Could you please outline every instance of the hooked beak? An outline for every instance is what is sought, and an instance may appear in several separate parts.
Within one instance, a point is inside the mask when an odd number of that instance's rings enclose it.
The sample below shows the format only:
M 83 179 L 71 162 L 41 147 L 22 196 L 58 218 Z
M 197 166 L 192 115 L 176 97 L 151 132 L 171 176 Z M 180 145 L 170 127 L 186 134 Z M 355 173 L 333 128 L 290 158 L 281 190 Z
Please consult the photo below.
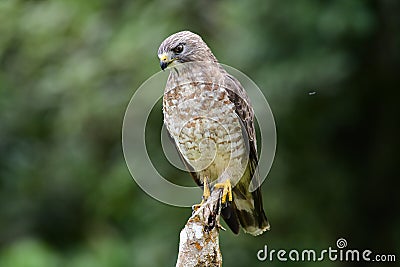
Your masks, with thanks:
M 170 60 L 167 53 L 163 53 L 158 56 L 160 60 L 160 66 L 162 70 L 165 70 L 172 61 L 173 60 Z

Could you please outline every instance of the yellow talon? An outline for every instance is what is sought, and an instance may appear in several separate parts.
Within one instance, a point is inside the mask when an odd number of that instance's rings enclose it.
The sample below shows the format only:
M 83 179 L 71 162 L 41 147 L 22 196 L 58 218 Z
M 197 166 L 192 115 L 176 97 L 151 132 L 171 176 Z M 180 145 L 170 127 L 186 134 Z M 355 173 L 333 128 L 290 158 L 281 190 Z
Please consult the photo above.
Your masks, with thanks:
M 224 182 L 215 184 L 214 188 L 223 188 L 222 199 L 221 197 L 221 202 L 223 205 L 226 201 L 226 198 L 228 194 L 228 200 L 230 203 L 233 199 L 232 194 L 232 188 L 231 184 L 230 179 L 228 179 Z

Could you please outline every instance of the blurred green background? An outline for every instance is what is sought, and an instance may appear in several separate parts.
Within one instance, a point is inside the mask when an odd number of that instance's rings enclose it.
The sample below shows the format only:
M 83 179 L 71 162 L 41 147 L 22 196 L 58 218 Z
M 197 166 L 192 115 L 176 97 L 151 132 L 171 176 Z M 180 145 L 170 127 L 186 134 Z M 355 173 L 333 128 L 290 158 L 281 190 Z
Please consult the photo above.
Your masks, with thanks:
M 341 237 L 346 238 L 349 248 L 370 249 L 375 253 L 399 255 L 400 240 L 399 183 L 399 136 L 400 4 L 396 0 L 282 1 L 139 1 L 117 0 L 22 1 L 0 0 L 0 266 L 27 267 L 72 266 L 78 267 L 125 266 L 174 266 L 177 256 L 179 232 L 190 214 L 191 209 L 167 206 L 149 197 L 133 182 L 124 161 L 121 145 L 121 129 L 125 109 L 136 88 L 159 69 L 156 51 L 163 38 L 185 28 L 200 34 L 220 61 L 244 72 L 262 88 L 274 113 L 277 125 L 278 143 L 275 163 L 263 187 L 265 209 L 272 225 L 271 231 L 259 237 L 244 235 L 235 236 L 229 231 L 220 233 L 224 266 L 282 266 L 294 263 L 258 262 L 256 254 L 266 243 L 270 249 L 336 248 L 336 240 Z M 159 167 L 182 179 L 192 179 L 187 175 L 167 165 Z M 361 266 L 365 263 L 325 262 L 317 265 L 330 266 Z M 297 266 L 314 266 L 318 264 L 304 262 Z M 153 122 L 156 131 L 161 126 Z

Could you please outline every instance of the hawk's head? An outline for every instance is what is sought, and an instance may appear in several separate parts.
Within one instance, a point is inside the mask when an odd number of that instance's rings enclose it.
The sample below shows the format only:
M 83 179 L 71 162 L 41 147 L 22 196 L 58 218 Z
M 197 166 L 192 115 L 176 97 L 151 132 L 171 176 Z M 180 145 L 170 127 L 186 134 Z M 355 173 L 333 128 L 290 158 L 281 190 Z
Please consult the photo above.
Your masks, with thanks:
M 180 63 L 198 61 L 210 61 L 215 62 L 217 61 L 211 51 L 206 44 L 199 35 L 193 33 L 189 31 L 181 31 L 170 36 L 163 41 L 158 50 L 158 56 L 160 60 L 160 65 L 163 70 L 169 66 L 173 66 L 172 63 L 178 62 Z

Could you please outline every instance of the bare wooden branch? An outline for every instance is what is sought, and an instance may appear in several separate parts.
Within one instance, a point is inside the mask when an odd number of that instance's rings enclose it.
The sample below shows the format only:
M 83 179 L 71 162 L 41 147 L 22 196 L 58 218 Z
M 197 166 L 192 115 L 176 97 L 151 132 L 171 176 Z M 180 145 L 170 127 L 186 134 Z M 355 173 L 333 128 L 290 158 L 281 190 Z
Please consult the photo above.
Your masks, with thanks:
M 193 213 L 180 233 L 180 239 L 178 259 L 175 267 L 196 267 L 205 266 L 216 267 L 222 266 L 222 255 L 220 251 L 219 242 L 220 215 L 221 209 L 220 200 L 221 190 L 213 190 L 210 197 Z

